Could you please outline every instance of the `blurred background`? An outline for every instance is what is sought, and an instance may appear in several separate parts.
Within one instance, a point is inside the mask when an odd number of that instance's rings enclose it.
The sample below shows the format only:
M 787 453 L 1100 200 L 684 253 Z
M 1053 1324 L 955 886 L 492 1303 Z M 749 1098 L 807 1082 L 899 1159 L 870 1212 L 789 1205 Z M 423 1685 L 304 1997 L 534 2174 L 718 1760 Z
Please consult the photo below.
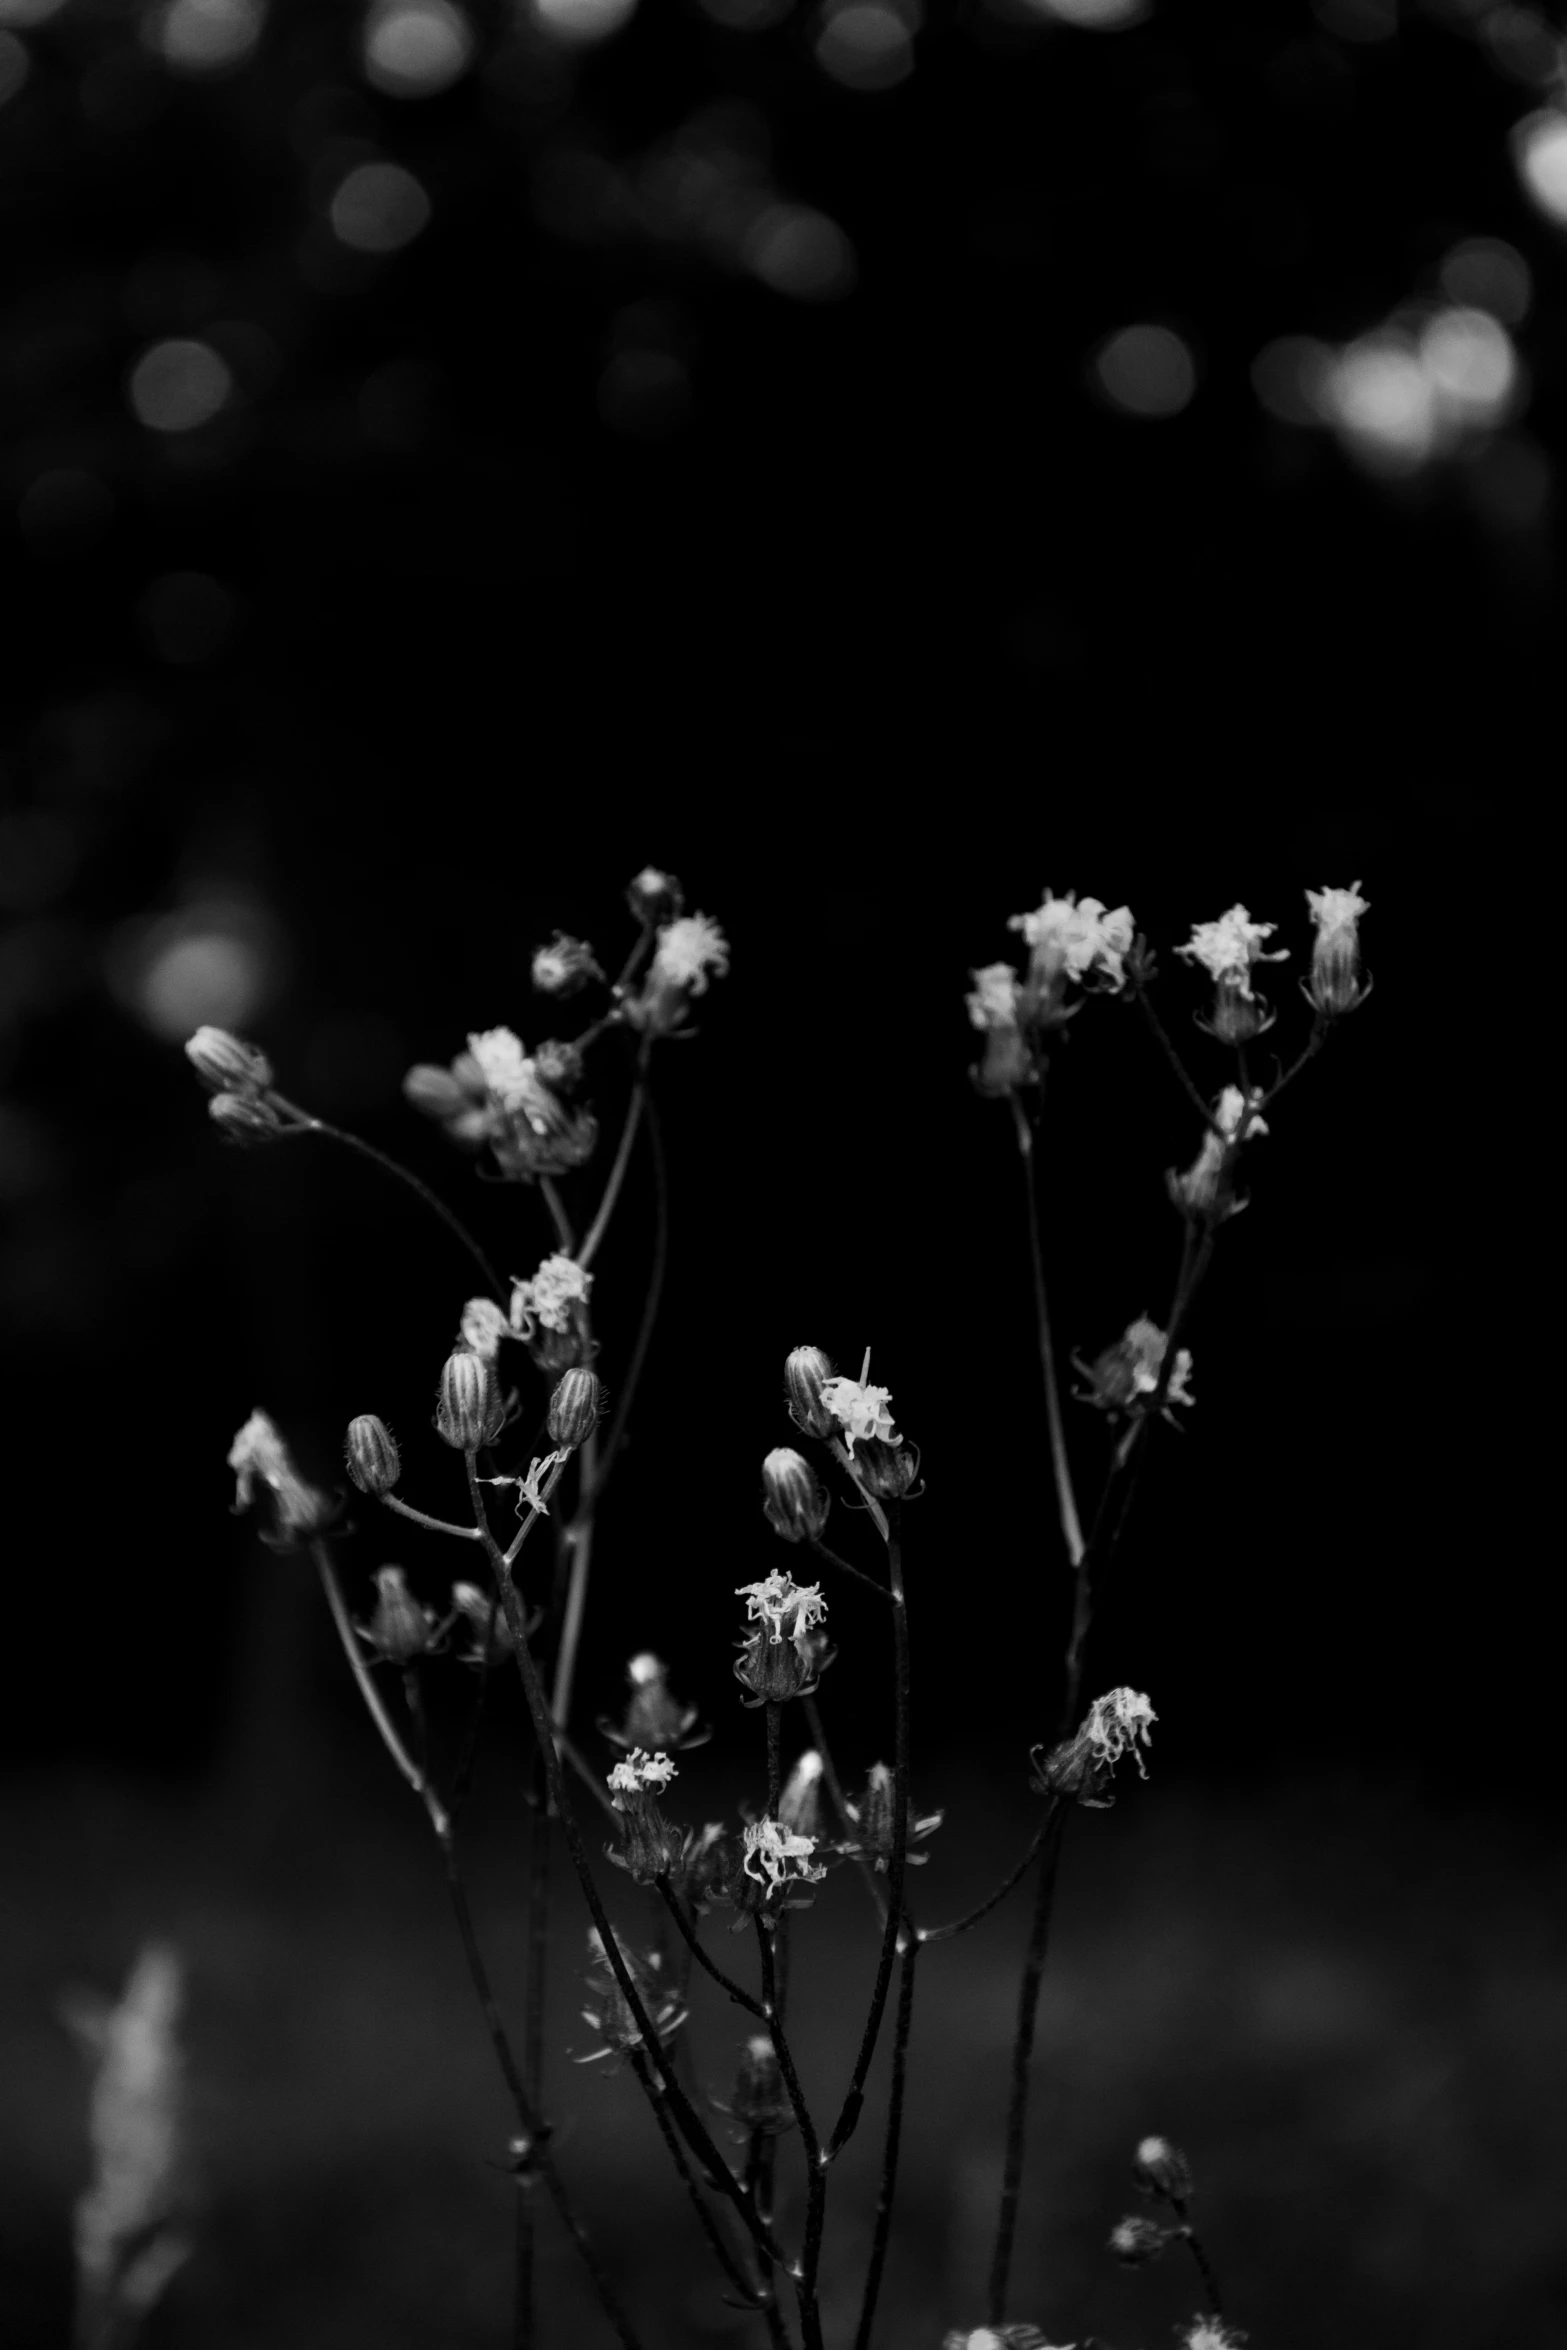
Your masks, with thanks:
M 536 1194 L 486 1187 L 404 1104 L 412 1061 L 448 1061 L 473 1027 L 571 1033 L 527 963 L 561 926 L 615 962 L 631 938 L 625 882 L 650 859 L 732 945 L 732 968 L 655 1062 L 671 1174 L 671 1277 L 630 1442 L 602 1516 L 580 1730 L 618 1703 L 626 1657 L 653 1645 L 715 1728 L 685 1769 L 683 1817 L 756 1793 L 758 1736 L 729 1675 L 738 1585 L 781 1557 L 757 1510 L 757 1464 L 787 1434 L 783 1353 L 803 1340 L 855 1370 L 867 1343 L 929 1491 L 911 1517 L 918 1795 L 948 1807 L 917 1890 L 923 1915 L 953 1914 L 1006 1866 L 1031 1828 L 1026 1752 L 1050 1731 L 1068 1592 L 1040 1442 L 1019 1174 L 1006 1108 L 977 1099 L 962 995 L 1013 915 L 1066 888 L 1126 902 L 1162 956 L 1164 1014 L 1206 1090 L 1227 1057 L 1191 1027 L 1203 991 L 1171 950 L 1240 899 L 1294 959 L 1276 974 L 1280 1048 L 1302 1036 L 1303 889 L 1361 883 L 1375 995 L 1279 1107 L 1191 1329 L 1197 1409 L 1161 1443 L 1089 1655 L 1090 1688 L 1130 1682 L 1160 1714 L 1149 1785 L 1070 1838 L 1048 1990 L 1016 2314 L 1119 2349 L 1166 2340 L 1192 2302 L 1183 2278 L 1123 2275 L 1101 2249 L 1137 2135 L 1161 2128 L 1197 2161 L 1215 2250 L 1258 2345 L 1417 2338 L 1434 2345 L 1567 2343 L 1567 2085 L 1554 1655 L 1525 1515 L 1539 1374 L 1505 1302 L 1535 1293 L 1535 1243 L 1515 1133 L 1534 1131 L 1513 1045 L 1558 762 L 1567 104 L 1559 29 L 1542 10 L 1485 0 L 0 0 L 0 523 L 9 682 L 0 734 L 0 1256 L 11 1612 L 1 1830 L 13 1929 L 5 1941 L 0 2333 L 64 2340 L 71 2209 L 85 2177 L 85 2076 L 57 2013 L 74 1985 L 111 1993 L 163 1935 L 189 1969 L 196 2249 L 149 2341 L 482 2346 L 507 2338 L 505 2126 L 417 1810 L 370 1738 L 308 1573 L 230 1515 L 225 1452 L 253 1406 L 335 1481 L 342 1427 L 374 1409 L 397 1429 L 409 1491 L 452 1507 L 451 1456 L 426 1431 L 439 1366 L 469 1290 L 464 1261 L 400 1188 L 334 1145 L 224 1146 L 178 1047 L 200 1021 L 254 1035 L 323 1117 L 359 1131 L 440 1188 L 508 1271 L 528 1273 L 551 1242 Z M 1194 1118 L 1128 1008 L 1095 1002 L 1060 1054 L 1040 1184 L 1061 1346 L 1094 1355 L 1137 1314 L 1163 1315 L 1179 1248 L 1162 1171 L 1195 1155 Z M 1016 1906 L 925 1970 L 907 2187 L 883 2339 L 914 2349 L 979 2318 L 1002 2083 L 1023 1930 Z M 566 2062 L 586 2048 L 574 1916 L 553 1960 L 563 2158 L 668 2343 L 733 2339 L 629 2083 Z M 496 1705 L 469 1837 L 505 1980 L 520 1948 L 517 1791 L 525 1749 L 516 1703 Z M 824 1711 L 849 1776 L 887 1750 L 875 1611 L 837 1594 Z M 646 1154 L 601 1263 L 595 1302 L 612 1390 L 636 1330 L 651 1231 Z M 801 1971 L 867 1973 L 868 1910 L 835 1881 L 800 1928 Z M 356 1509 L 346 1581 L 394 1559 L 431 1600 L 453 1569 L 440 1545 Z M 858 1990 L 811 2011 L 805 2060 L 840 2072 Z M 844 2170 L 839 2292 L 852 2280 L 867 2147 Z M 563 2253 L 548 2270 L 562 2338 L 597 2338 Z M 437 1732 L 459 1737 L 468 1677 L 434 1668 Z M 736 2035 L 708 2012 L 703 2076 L 722 2094 Z M 612 1052 L 595 1095 L 610 1135 L 627 1079 Z M 1090 1479 L 1104 1431 L 1079 1410 L 1071 1439 Z

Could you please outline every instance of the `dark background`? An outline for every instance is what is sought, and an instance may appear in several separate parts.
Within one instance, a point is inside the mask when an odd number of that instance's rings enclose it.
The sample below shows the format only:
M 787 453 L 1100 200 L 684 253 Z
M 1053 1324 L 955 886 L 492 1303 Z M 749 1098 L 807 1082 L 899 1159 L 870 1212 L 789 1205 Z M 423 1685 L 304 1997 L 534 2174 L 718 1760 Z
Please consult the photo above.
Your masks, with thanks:
M 1259 2339 L 1559 2343 L 1563 2265 L 1546 2117 L 1562 2049 L 1553 1653 L 1526 1522 L 1549 1347 L 1513 1320 L 1538 1280 L 1522 1161 L 1547 1110 L 1519 1080 L 1555 790 L 1561 233 L 1528 205 L 1509 134 L 1560 88 L 1545 19 L 1528 10 L 1165 6 L 1100 33 L 976 6 L 932 13 L 907 80 L 854 90 L 820 67 L 806 15 L 747 33 L 652 0 L 613 39 L 573 49 L 523 19 L 474 11 L 470 70 L 422 99 L 369 85 L 351 10 L 278 6 L 232 69 L 180 71 L 149 33 L 82 0 L 1 11 L 6 695 L 0 824 L 0 1344 L 7 1448 L 7 1838 L 20 1894 L 8 2027 L 12 2339 L 58 2340 L 81 2090 L 50 2018 L 61 1984 L 121 1982 L 142 1936 L 173 1932 L 192 1958 L 205 2094 L 210 2224 L 162 2319 L 169 2341 L 494 2341 L 505 2302 L 502 2131 L 415 1814 L 370 1743 L 307 1573 L 229 1516 L 232 1433 L 256 1404 L 336 1477 L 344 1422 L 374 1408 L 405 1445 L 409 1492 L 453 1507 L 452 1460 L 427 1429 L 434 1383 L 469 1285 L 461 1259 L 394 1185 L 326 1143 L 240 1153 L 210 1128 L 178 1041 L 211 1017 L 261 1041 L 290 1094 L 405 1158 L 526 1273 L 550 1244 L 538 1200 L 475 1182 L 469 1164 L 400 1101 L 413 1060 L 448 1060 L 471 1027 L 568 1023 L 535 1007 L 526 967 L 557 925 L 621 950 L 626 881 L 650 859 L 721 921 L 734 967 L 655 1062 L 673 1191 L 670 1284 L 628 1450 L 605 1508 L 580 1683 L 583 1722 L 617 1700 L 624 1657 L 651 1644 L 716 1726 L 687 1768 L 693 1817 L 754 1782 L 755 1726 L 735 1702 L 733 1590 L 783 1557 L 757 1510 L 757 1464 L 786 1440 L 780 1372 L 807 1339 L 855 1371 L 867 1343 L 930 1489 L 910 1516 L 918 1795 L 947 1805 L 932 1914 L 1006 1865 L 1029 1819 L 1025 1751 L 1053 1723 L 1068 1595 L 1039 1430 L 1018 1169 L 1005 1108 L 978 1100 L 962 995 L 1044 884 L 1127 902 L 1162 957 L 1164 1013 L 1205 1088 L 1226 1057 L 1190 1025 L 1203 991 L 1173 946 L 1239 898 L 1293 950 L 1275 977 L 1281 1050 L 1303 1033 L 1304 888 L 1359 881 L 1375 991 L 1248 1154 L 1252 1206 L 1225 1234 L 1191 1334 L 1198 1407 L 1160 1444 L 1113 1587 L 1106 1591 L 1088 1685 L 1146 1687 L 1158 1712 L 1153 1782 L 1081 1840 L 1018 2315 L 1166 2339 L 1165 2307 L 1095 2249 L 1120 2207 L 1124 2148 L 1148 2126 L 1195 2135 Z M 1197 1148 L 1193 1117 L 1128 1007 L 1095 1002 L 1058 1058 L 1041 1190 L 1062 1351 L 1095 1353 L 1137 1313 L 1163 1316 L 1180 1227 L 1162 1191 Z M 1525 258 L 1515 412 L 1397 477 L 1369 472 L 1339 435 L 1280 422 L 1251 373 L 1257 353 L 1293 333 L 1340 345 L 1429 294 L 1458 240 L 1501 238 Z M 931 1993 L 930 2084 L 889 2307 L 921 2338 L 973 2321 L 1020 1919 Z M 854 254 L 852 288 L 794 298 L 735 261 L 691 157 L 839 225 Z M 1103 336 L 1154 319 L 1195 354 L 1197 390 L 1180 414 L 1119 414 L 1094 392 Z M 327 207 L 345 169 L 389 158 L 417 175 L 433 209 L 418 237 L 385 257 L 347 250 Z M 823 1686 L 846 1772 L 886 1750 L 874 1612 L 832 1595 L 842 1657 Z M 232 374 L 221 411 L 187 432 L 139 421 L 129 387 L 150 345 L 205 339 Z M 579 2160 L 624 2213 L 657 2151 L 620 2143 L 615 2090 L 560 2065 Z M 611 1389 L 634 1330 L 649 1235 L 645 1157 L 602 1261 L 596 1299 Z M 474 1861 L 509 1950 L 516 1707 L 499 1705 Z M 358 1509 L 357 1594 L 385 1561 L 437 1599 L 453 1570 L 437 1544 Z M 850 1887 L 817 1918 L 830 1953 L 858 1924 Z M 450 1729 L 467 1677 L 438 1667 L 437 1716 Z M 606 1054 L 599 1106 L 612 1130 L 625 1074 Z M 1072 1408 L 1079 1461 L 1103 1456 L 1093 1416 Z

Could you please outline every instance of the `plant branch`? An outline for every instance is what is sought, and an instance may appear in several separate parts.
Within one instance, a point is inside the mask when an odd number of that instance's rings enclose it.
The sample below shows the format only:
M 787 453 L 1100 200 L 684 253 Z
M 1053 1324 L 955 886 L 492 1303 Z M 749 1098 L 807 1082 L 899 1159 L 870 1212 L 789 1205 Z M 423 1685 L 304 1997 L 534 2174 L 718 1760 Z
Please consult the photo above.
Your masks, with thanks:
M 806 2102 L 784 2028 L 774 1962 L 775 1922 L 759 1913 L 753 1918 L 760 1951 L 764 2015 L 800 2136 L 807 2169 L 807 2215 L 800 2269 L 790 2272 L 796 2285 L 803 2350 L 823 2350 L 816 2282 L 825 2217 L 826 2167 L 812 2116 Z
M 349 1131 L 338 1128 L 308 1112 L 274 1090 L 265 1097 L 295 1123 L 292 1132 L 312 1133 L 337 1141 L 365 1157 L 410 1188 L 462 1246 L 483 1275 L 487 1289 L 493 1297 L 502 1302 L 508 1293 L 482 1247 L 443 1200 L 400 1162 Z
M 897 2178 L 907 2071 L 907 2061 L 920 1939 L 917 1935 L 903 1946 L 894 2030 L 890 2092 L 881 2177 L 877 2197 L 872 2244 L 853 2350 L 870 2350 L 875 2311 L 887 2254 Z
M 1033 1132 L 1015 1092 L 1011 1098 L 1024 1181 L 1038 1348 L 1042 1367 L 1052 1464 L 1061 1527 L 1072 1569 L 1080 1574 L 1085 1550 L 1067 1451 L 1054 1348 L 1050 1326 L 1033 1161 Z
M 1065 1817 L 1064 1807 L 1051 1823 L 1053 1831 L 1045 1840 L 1028 1947 L 1020 1986 L 1017 2023 L 1013 2049 L 1003 2177 L 989 2289 L 988 2322 L 993 2328 L 1003 2322 L 1024 2159 L 1030 2063 Z
M 656 1887 L 688 1948 L 704 1970 L 733 2001 L 761 2020 L 768 2020 L 766 2006 L 736 1982 L 713 1961 L 700 1942 L 695 1927 L 674 1892 L 666 1874 L 655 1879 Z

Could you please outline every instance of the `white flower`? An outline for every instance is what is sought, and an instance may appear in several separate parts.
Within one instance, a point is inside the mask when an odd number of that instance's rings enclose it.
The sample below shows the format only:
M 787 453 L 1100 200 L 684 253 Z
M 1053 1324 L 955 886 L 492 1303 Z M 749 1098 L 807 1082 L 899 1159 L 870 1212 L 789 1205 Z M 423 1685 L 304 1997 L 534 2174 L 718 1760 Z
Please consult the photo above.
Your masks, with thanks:
M 531 966 L 533 988 L 542 993 L 563 994 L 574 992 L 589 979 L 602 976 L 591 946 L 557 929 L 553 941 L 535 950 Z
M 975 988 L 964 998 L 971 1024 L 976 1030 L 989 1031 L 1017 1027 L 1019 1012 L 1018 1002 L 1019 978 L 1013 967 L 1003 961 L 972 971 Z
M 1249 1000 L 1251 996 L 1250 972 L 1254 962 L 1287 960 L 1287 948 L 1264 954 L 1261 942 L 1273 934 L 1277 924 L 1253 922 L 1245 906 L 1237 904 L 1215 922 L 1194 924 L 1190 941 L 1175 950 L 1178 955 L 1200 962 L 1217 983 L 1230 987 Z
M 634 1688 L 640 1688 L 665 1679 L 668 1669 L 664 1661 L 651 1652 L 641 1652 L 629 1660 L 627 1667 L 628 1680 Z
M 1148 1318 L 1138 1318 L 1124 1332 L 1124 1343 L 1131 1372 L 1133 1395 L 1150 1395 L 1156 1392 L 1168 1344 L 1167 1336 Z M 1192 1363 L 1190 1350 L 1178 1348 L 1165 1399 L 1166 1403 L 1194 1404 L 1189 1386 Z
M 722 931 L 717 923 L 699 912 L 671 922 L 659 930 L 651 970 L 652 982 L 660 987 L 685 989 L 694 996 L 707 992 L 709 970 L 721 976 L 728 971 L 730 949 Z
M 1316 923 L 1319 941 L 1348 932 L 1352 939 L 1360 917 L 1370 910 L 1369 905 L 1359 894 L 1360 885 L 1358 881 L 1346 889 L 1326 888 L 1320 891 L 1305 890 L 1309 909 Z
M 821 1754 L 816 1749 L 809 1749 L 800 1754 L 779 1797 L 778 1819 L 783 1827 L 792 1832 L 813 1833 L 820 1816 L 821 1797 L 820 1788 L 824 1767 Z
M 1231 1085 L 1224 1087 L 1215 1109 L 1215 1119 L 1221 1133 L 1227 1142 L 1234 1142 L 1245 1116 L 1246 1120 L 1243 1140 L 1269 1133 L 1268 1127 L 1257 1111 L 1263 1097 L 1259 1089 L 1254 1089 L 1249 1097 L 1238 1087 Z M 1212 1143 L 1216 1138 L 1210 1135 L 1207 1140 Z
M 536 1322 L 549 1330 L 564 1332 L 571 1327 L 573 1306 L 587 1303 L 594 1278 L 570 1257 L 557 1252 L 546 1257 L 529 1280 L 515 1280 L 509 1312 L 512 1331 L 524 1338 L 531 1336 Z
M 617 1796 L 664 1790 L 677 1772 L 677 1766 L 668 1754 L 652 1754 L 637 1747 L 628 1757 L 614 1766 L 608 1776 L 607 1783 Z
M 519 1038 L 508 1028 L 500 1027 L 484 1032 L 470 1032 L 467 1040 L 470 1053 L 488 1090 L 508 1109 L 514 1106 L 513 1096 L 525 1091 L 531 1078 L 532 1065 Z
M 1010 917 L 1008 927 L 1021 932 L 1030 950 L 1031 968 L 1036 977 L 1051 981 L 1062 974 L 1081 980 L 1093 969 L 1100 969 L 1116 989 L 1124 983 L 1124 957 L 1133 944 L 1134 927 L 1129 908 L 1124 906 L 1108 912 L 1100 899 L 1090 897 L 1078 902 L 1074 891 L 1055 899 L 1046 888 L 1041 905 L 1032 912 Z
M 802 1649 L 808 1631 L 824 1618 L 828 1605 L 820 1596 L 821 1585 L 797 1586 L 787 1572 L 775 1571 L 762 1581 L 735 1588 L 737 1596 L 747 1596 L 747 1620 L 758 1620 L 769 1626 L 769 1641 L 775 1645 L 787 1635 Z
M 227 1457 L 227 1464 L 237 1472 L 235 1510 L 250 1508 L 258 1482 L 273 1495 L 279 1528 L 286 1533 L 305 1531 L 319 1524 L 325 1512 L 325 1499 L 300 1477 L 277 1427 L 268 1414 L 258 1408 L 237 1433 Z
M 809 1836 L 789 1833 L 776 1819 L 767 1818 L 744 1829 L 744 1839 L 743 1871 L 771 1890 L 791 1881 L 814 1882 L 826 1877 L 826 1867 L 810 1865 L 817 1840 Z
M 1147 1696 L 1122 1685 L 1093 1701 L 1080 1735 L 1100 1762 L 1111 1767 L 1126 1753 L 1131 1753 L 1143 1778 L 1147 1778 L 1138 1745 L 1147 1745 L 1150 1727 L 1158 1719 Z
M 1180 2336 L 1180 2350 L 1235 2350 L 1247 2339 L 1243 2333 L 1227 2326 L 1217 2318 L 1200 2314 L 1192 2320 Z
M 850 1452 L 857 1441 L 875 1440 L 896 1444 L 900 1439 L 892 1423 L 890 1389 L 842 1377 L 835 1377 L 822 1382 L 821 1401 L 838 1423 Z
M 466 1347 L 487 1362 L 493 1363 L 496 1359 L 501 1341 L 514 1335 L 505 1315 L 492 1299 L 480 1297 L 469 1300 L 463 1310 L 460 1327 L 460 1339 Z
M 1370 991 L 1360 985 L 1358 923 L 1370 907 L 1360 895 L 1358 881 L 1352 888 L 1304 892 L 1316 924 L 1309 995 L 1322 1015 L 1333 1017 L 1353 1009 Z

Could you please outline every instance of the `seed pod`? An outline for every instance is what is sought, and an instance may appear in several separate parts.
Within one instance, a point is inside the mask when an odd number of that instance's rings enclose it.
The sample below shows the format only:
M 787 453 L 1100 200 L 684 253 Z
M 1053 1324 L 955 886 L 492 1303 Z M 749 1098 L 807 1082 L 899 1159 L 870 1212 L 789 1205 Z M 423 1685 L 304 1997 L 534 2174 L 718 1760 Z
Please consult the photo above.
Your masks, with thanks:
M 401 1466 L 398 1448 L 386 1424 L 375 1415 L 360 1415 L 350 1422 L 345 1441 L 345 1461 L 350 1479 L 361 1491 L 374 1496 L 384 1495 L 395 1487 L 400 1477 Z
M 248 1093 L 272 1086 L 275 1074 L 266 1055 L 258 1048 L 217 1026 L 205 1025 L 198 1028 L 186 1043 L 184 1050 L 201 1080 L 214 1092 Z
M 476 1353 L 463 1349 L 452 1353 L 442 1371 L 435 1422 L 436 1432 L 453 1448 L 468 1452 L 492 1441 L 503 1425 L 504 1409 L 498 1385 L 490 1366 Z
M 580 1446 L 595 1428 L 603 1410 L 603 1387 L 595 1374 L 584 1368 L 578 1367 L 567 1370 L 558 1382 L 551 1396 L 547 1424 L 551 1444 L 560 1450 L 573 1450 Z

